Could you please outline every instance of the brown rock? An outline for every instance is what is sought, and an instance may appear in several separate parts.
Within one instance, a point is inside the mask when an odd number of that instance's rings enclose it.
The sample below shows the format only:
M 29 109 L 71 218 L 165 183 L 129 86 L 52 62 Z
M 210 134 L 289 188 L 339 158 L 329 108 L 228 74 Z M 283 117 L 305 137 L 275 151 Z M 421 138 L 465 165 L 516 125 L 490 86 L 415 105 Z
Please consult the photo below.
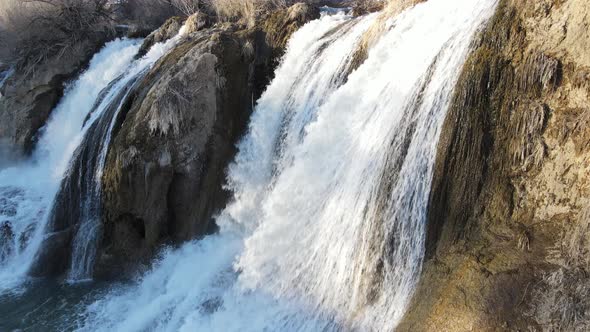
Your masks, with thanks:
M 588 56 L 590 4 L 583 1 L 531 1 L 501 0 L 497 11 L 465 65 L 443 128 L 436 164 L 429 211 L 427 242 L 427 257 L 419 287 L 404 320 L 397 330 L 404 331 L 588 330 L 590 305 L 582 294 L 589 294 L 588 264 L 578 259 L 589 243 L 587 208 L 590 196 L 587 175 L 590 167 L 589 128 L 583 125 L 588 113 L 590 83 L 579 76 L 588 68 Z

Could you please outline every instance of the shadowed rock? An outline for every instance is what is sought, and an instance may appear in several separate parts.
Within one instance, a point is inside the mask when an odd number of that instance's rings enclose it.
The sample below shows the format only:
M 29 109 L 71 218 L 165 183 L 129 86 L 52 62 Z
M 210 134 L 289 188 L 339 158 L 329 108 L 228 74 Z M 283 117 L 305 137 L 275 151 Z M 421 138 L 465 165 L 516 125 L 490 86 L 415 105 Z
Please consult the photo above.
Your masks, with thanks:
M 108 39 L 111 35 L 110 32 L 98 32 L 85 40 L 80 42 L 68 50 L 67 55 L 60 55 L 52 57 L 37 65 L 31 70 L 16 70 L 14 74 L 7 79 L 4 85 L 0 86 L 0 152 L 7 151 L 16 156 L 31 153 L 37 138 L 38 130 L 44 126 L 52 111 L 59 101 L 63 94 L 66 82 L 76 76 L 88 63 L 92 57 Z

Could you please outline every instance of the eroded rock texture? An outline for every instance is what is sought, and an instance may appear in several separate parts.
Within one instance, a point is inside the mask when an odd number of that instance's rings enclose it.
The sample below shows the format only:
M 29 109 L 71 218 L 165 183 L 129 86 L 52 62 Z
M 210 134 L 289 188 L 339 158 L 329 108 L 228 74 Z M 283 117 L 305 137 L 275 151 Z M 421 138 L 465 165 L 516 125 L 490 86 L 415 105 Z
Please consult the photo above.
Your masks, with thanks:
M 235 154 L 235 144 L 245 130 L 254 102 L 258 98 L 269 81 L 290 34 L 306 22 L 319 16 L 318 8 L 299 4 L 294 7 L 270 14 L 256 26 L 245 30 L 231 24 L 219 24 L 206 29 L 198 22 L 187 37 L 172 52 L 157 63 L 128 102 L 108 155 L 103 178 L 105 231 L 101 264 L 107 267 L 122 262 L 141 261 L 142 257 L 148 257 L 164 242 L 177 243 L 213 232 L 216 228 L 213 217 L 227 202 L 228 194 L 223 188 L 226 167 Z
M 512 330 L 581 331 L 590 329 L 590 282 L 587 277 L 590 268 L 588 257 L 590 242 L 588 206 L 590 195 L 588 176 L 590 170 L 589 83 L 590 57 L 590 2 L 574 0 L 545 0 L 533 1 L 501 0 L 497 11 L 465 65 L 442 133 L 431 196 L 427 240 L 427 257 L 420 285 L 399 331 L 463 331 Z

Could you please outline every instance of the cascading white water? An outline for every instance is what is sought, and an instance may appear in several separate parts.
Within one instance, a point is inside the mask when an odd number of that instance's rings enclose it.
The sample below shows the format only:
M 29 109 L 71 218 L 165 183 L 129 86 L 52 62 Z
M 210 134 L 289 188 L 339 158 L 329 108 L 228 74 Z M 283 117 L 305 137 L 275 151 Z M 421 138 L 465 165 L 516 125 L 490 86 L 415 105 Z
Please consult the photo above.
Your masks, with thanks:
M 63 99 L 56 108 L 47 124 L 44 128 L 36 150 L 30 160 L 0 171 L 0 235 L 9 234 L 4 237 L 0 236 L 0 292 L 13 291 L 26 280 L 26 276 L 45 238 L 54 202 L 62 181 L 69 173 L 87 133 L 117 98 L 124 99 L 121 93 L 131 83 L 148 70 L 151 66 L 181 40 L 186 31 L 183 27 L 177 36 L 165 42 L 155 44 L 144 57 L 136 61 L 132 60 L 139 50 L 140 40 L 119 39 L 109 43 L 93 57 L 87 70 L 67 89 Z M 74 220 L 81 224 L 74 238 L 69 279 L 73 281 L 90 278 L 98 231 L 98 216 L 85 210 L 91 205 L 78 207 L 88 213 L 82 213 L 81 220 Z M 103 142 L 100 142 L 97 169 L 91 177 L 94 181 L 90 186 L 93 190 L 93 207 L 100 202 L 95 201 L 100 195 L 100 176 L 106 155 L 113 125 L 120 105 L 116 105 L 115 111 L 106 122 L 108 123 Z
M 405 11 L 387 23 L 387 29 L 370 52 L 367 60 L 346 78 L 349 62 L 362 34 L 376 18 L 353 19 L 340 14 L 309 23 L 293 35 L 276 77 L 258 102 L 248 133 L 239 145 L 239 153 L 229 171 L 229 188 L 234 191 L 234 201 L 216 218 L 222 230 L 217 234 L 164 253 L 153 269 L 134 285 L 117 289 L 86 308 L 80 330 L 142 331 L 148 329 L 172 331 L 271 331 L 392 330 L 399 322 L 415 287 L 422 264 L 427 204 L 438 137 L 455 84 L 474 35 L 493 12 L 497 0 L 430 0 Z
M 44 223 L 47 218 L 47 210 L 54 197 L 72 154 L 81 140 L 85 130 L 83 123 L 100 93 L 108 84 L 125 70 L 139 49 L 139 40 L 118 39 L 109 43 L 93 57 L 87 70 L 66 89 L 65 96 L 53 112 L 47 124 L 42 131 L 37 147 L 30 160 L 0 171 L 0 220 L 5 230 L 10 232 L 10 237 L 3 238 L 4 257 L 0 261 L 0 292 L 12 289 L 22 283 L 25 275 L 42 240 Z

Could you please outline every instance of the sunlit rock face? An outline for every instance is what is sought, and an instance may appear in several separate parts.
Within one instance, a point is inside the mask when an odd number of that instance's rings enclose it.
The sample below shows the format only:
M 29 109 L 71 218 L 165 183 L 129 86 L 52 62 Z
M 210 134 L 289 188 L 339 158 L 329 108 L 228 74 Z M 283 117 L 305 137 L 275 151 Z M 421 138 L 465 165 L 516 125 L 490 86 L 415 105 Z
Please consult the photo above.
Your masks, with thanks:
M 583 1 L 540 1 L 528 2 L 503 0 L 466 64 L 456 90 L 452 106 L 444 126 L 438 153 L 428 217 L 427 260 L 420 288 L 400 330 L 437 330 L 442 331 L 503 329 L 588 330 L 590 308 L 587 297 L 589 286 L 586 276 L 589 267 L 584 257 L 588 251 L 588 206 L 590 195 L 587 176 L 590 154 L 588 121 L 590 56 L 587 51 L 590 43 L 589 22 L 590 4 Z

